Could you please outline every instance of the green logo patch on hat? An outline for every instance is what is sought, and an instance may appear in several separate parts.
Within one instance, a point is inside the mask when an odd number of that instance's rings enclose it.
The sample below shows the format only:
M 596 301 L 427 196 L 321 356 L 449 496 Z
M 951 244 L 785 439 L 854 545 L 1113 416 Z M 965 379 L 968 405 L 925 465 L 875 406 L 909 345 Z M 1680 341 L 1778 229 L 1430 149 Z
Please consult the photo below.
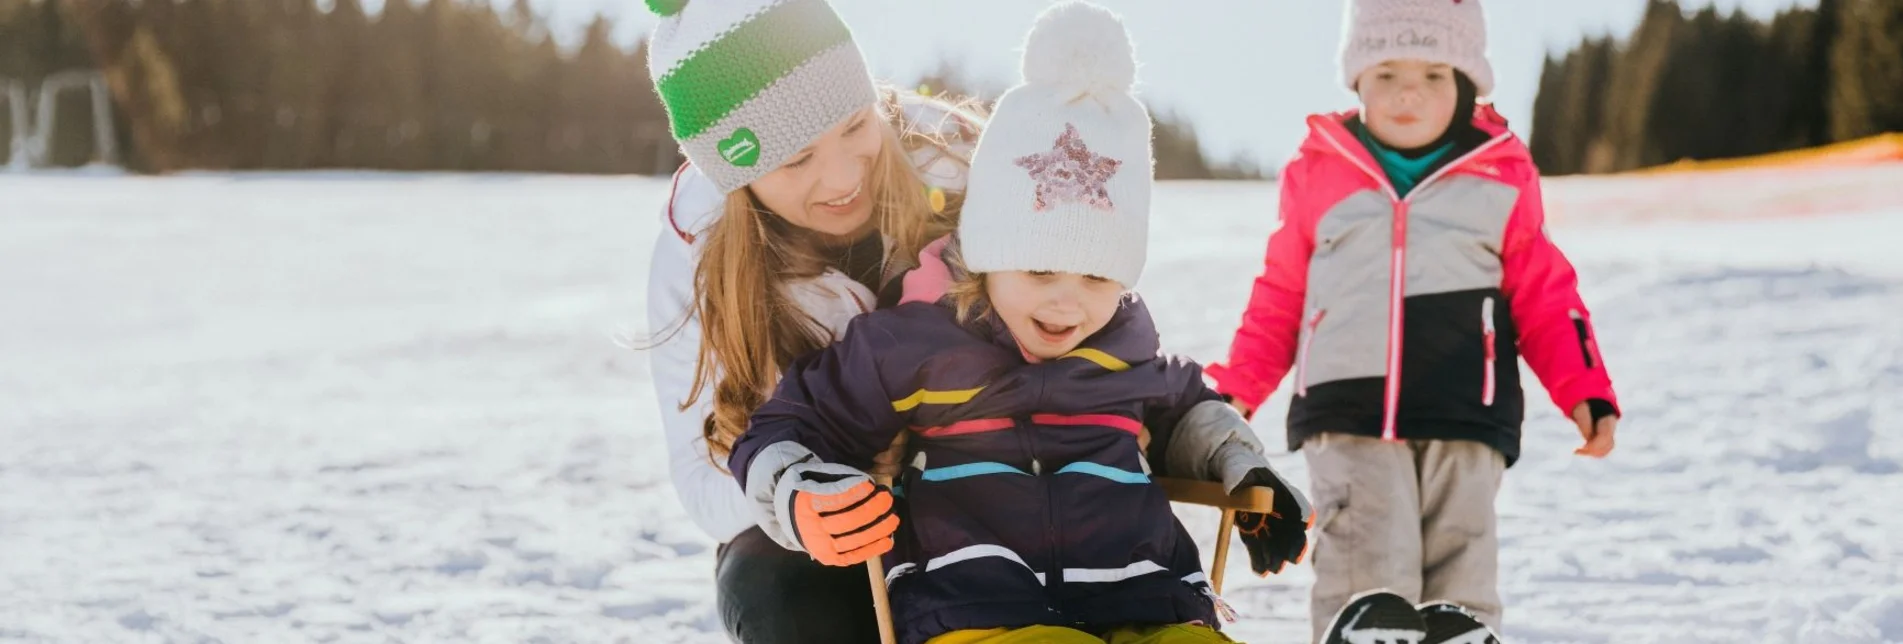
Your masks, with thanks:
M 738 167 L 750 167 L 757 163 L 760 153 L 760 144 L 756 135 L 749 128 L 738 128 L 729 137 L 718 142 L 716 146 L 721 156 L 731 164 Z

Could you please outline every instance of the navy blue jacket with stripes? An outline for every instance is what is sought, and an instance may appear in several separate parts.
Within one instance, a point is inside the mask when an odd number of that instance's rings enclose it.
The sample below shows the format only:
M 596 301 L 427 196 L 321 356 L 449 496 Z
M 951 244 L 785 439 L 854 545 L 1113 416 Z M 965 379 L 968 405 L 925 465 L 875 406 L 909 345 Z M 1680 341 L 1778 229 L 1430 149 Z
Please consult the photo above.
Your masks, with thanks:
M 901 431 L 910 431 L 906 462 L 897 484 L 901 525 L 894 550 L 885 559 L 900 640 L 914 644 L 955 629 L 1057 625 L 1097 632 L 1125 624 L 1218 623 L 1195 545 L 1172 513 L 1165 491 L 1145 471 L 1154 465 L 1162 477 L 1171 433 L 1191 406 L 1220 397 L 1203 382 L 1200 366 L 1186 359 L 1161 355 L 1157 331 L 1142 299 L 1128 294 L 1107 326 L 1062 359 L 1029 363 L 995 314 L 961 326 L 946 305 L 913 302 L 859 316 L 839 343 L 795 362 L 733 450 L 728 465 L 745 489 L 753 458 L 772 445 L 794 440 L 822 460 L 866 469 Z M 1146 425 L 1151 433 L 1147 456 L 1139 445 L 1138 434 Z

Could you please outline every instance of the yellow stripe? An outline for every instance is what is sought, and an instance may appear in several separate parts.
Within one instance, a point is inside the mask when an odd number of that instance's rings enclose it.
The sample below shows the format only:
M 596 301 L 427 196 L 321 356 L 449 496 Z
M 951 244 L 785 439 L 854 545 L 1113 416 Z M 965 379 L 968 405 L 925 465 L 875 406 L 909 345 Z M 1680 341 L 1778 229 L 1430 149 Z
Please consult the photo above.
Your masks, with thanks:
M 1127 370 L 1131 367 L 1123 361 L 1102 351 L 1088 348 L 1080 348 L 1061 356 L 1067 358 L 1073 357 L 1084 358 L 1112 372 L 1119 372 Z
M 972 389 L 952 391 L 933 391 L 921 389 L 902 399 L 893 401 L 892 405 L 896 412 L 905 412 L 911 410 L 922 404 L 947 405 L 964 403 L 969 401 L 984 388 L 980 387 Z

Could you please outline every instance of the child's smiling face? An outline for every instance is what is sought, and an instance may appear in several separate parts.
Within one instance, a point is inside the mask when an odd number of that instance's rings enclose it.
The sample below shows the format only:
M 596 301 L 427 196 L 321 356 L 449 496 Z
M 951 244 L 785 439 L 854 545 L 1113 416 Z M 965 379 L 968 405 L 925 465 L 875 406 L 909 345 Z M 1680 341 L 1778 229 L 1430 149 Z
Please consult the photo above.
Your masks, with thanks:
M 1039 359 L 1055 359 L 1071 351 L 1104 327 L 1117 310 L 1125 287 L 1113 280 L 1074 273 L 1011 271 L 1001 271 L 986 274 L 986 294 L 991 306 L 1026 354 Z
M 1448 65 L 1412 59 L 1386 61 L 1363 72 L 1357 79 L 1356 90 L 1363 108 L 1362 119 L 1372 134 L 1383 143 L 1396 149 L 1412 149 L 1426 146 L 1438 140 L 1449 128 L 1457 107 L 1459 93 L 1453 68 Z

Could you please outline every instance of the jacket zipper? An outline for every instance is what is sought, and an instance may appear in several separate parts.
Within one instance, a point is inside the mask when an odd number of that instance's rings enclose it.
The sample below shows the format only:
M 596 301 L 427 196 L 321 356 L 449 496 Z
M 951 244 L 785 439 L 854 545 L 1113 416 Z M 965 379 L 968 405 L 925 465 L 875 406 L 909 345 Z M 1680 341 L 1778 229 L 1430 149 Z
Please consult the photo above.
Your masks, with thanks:
M 1063 583 L 1063 568 L 1059 546 L 1059 535 L 1055 512 L 1056 502 L 1053 481 L 1044 476 L 1037 448 L 1039 442 L 1035 434 L 1036 426 L 1029 416 L 1016 418 L 1022 439 L 1031 459 L 1032 473 L 1037 484 L 1041 486 L 1045 495 L 1045 524 L 1047 533 L 1050 568 L 1046 573 L 1046 589 L 1055 588 Z M 1045 406 L 1049 383 L 1043 378 L 1037 378 L 1038 393 L 1032 399 L 1037 407 Z M 1053 605 L 1047 608 L 1054 614 L 1062 617 L 1063 612 Z
M 1297 365 L 1297 395 L 1307 397 L 1308 378 L 1307 371 L 1310 351 L 1319 327 L 1326 313 L 1326 309 L 1318 309 L 1306 325 L 1306 334 L 1303 339 L 1300 347 Z
M 1496 376 L 1496 339 L 1497 335 L 1494 317 L 1495 300 L 1490 296 L 1483 300 L 1481 312 L 1485 361 L 1482 394 L 1482 406 L 1492 406 L 1495 400 L 1497 383 Z
M 1406 244 L 1409 203 L 1405 199 L 1395 202 L 1392 231 L 1392 251 L 1390 282 L 1387 354 L 1387 376 L 1384 389 L 1383 422 L 1382 439 L 1390 441 L 1399 440 L 1397 422 L 1401 381 L 1404 317 L 1406 254 Z
M 1498 135 L 1442 167 L 1417 184 L 1406 198 L 1401 197 L 1384 174 L 1369 167 L 1353 154 L 1325 128 L 1318 130 L 1340 154 L 1378 183 L 1390 199 L 1394 207 L 1393 216 L 1389 306 L 1390 306 L 1387 361 L 1383 410 L 1382 439 L 1391 441 L 1398 440 L 1396 424 L 1400 397 L 1403 313 L 1405 286 L 1407 217 L 1412 197 L 1420 193 L 1433 182 L 1464 163 L 1508 138 L 1509 134 Z
M 1051 569 L 1047 575 L 1052 581 L 1048 587 L 1059 587 L 1064 582 L 1060 527 L 1055 512 L 1057 501 L 1055 497 L 1055 479 L 1044 476 L 1039 455 L 1035 452 L 1038 441 L 1034 436 L 1032 440 L 1033 450 L 1033 475 L 1037 477 L 1045 492 L 1046 498 L 1045 506 L 1047 534 L 1051 556 Z M 1053 612 L 1061 613 L 1056 607 L 1052 607 Z
M 1033 473 L 1044 490 L 1046 498 L 1046 524 L 1050 550 L 1051 568 L 1046 577 L 1052 581 L 1046 588 L 1057 587 L 1063 583 L 1063 567 L 1061 553 L 1061 534 L 1055 511 L 1056 504 L 1054 479 L 1046 478 L 1042 471 L 1041 461 L 1038 452 L 1039 442 L 1035 423 L 1027 417 L 1021 420 L 1029 430 Z M 1040 378 L 1038 382 L 1038 394 L 1035 399 L 1040 407 L 1047 406 L 1048 397 L 1048 379 Z M 1062 611 L 1052 606 L 1052 612 L 1062 616 Z

